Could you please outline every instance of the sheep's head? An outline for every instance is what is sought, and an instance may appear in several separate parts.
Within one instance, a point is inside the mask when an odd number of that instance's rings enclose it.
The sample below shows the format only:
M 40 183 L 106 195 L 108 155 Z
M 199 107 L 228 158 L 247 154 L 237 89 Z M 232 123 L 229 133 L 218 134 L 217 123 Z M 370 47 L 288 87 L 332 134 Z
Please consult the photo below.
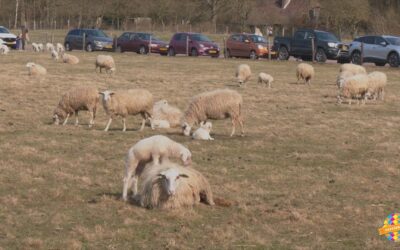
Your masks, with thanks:
M 31 68 L 35 66 L 35 63 L 30 62 L 26 64 L 26 67 Z
M 185 167 L 186 166 L 191 165 L 192 162 L 191 157 L 192 157 L 191 153 L 187 148 L 183 148 L 180 153 L 180 157 Z
M 53 115 L 53 121 L 55 125 L 58 125 L 61 124 L 59 123 L 64 121 L 67 115 L 67 113 L 62 109 L 58 107 L 54 110 Z
M 113 67 L 110 69 L 110 73 L 113 74 L 115 73 L 116 69 L 117 68 Z
M 186 136 L 190 136 L 191 126 L 186 122 L 185 121 L 182 125 L 183 134 Z
M 174 168 L 170 168 L 170 169 L 164 171 L 158 174 L 158 176 L 161 180 L 162 186 L 168 195 L 171 196 L 175 195 L 177 189 L 179 185 L 179 179 L 182 178 L 188 178 L 189 176 L 185 174 L 180 174 L 178 169 Z
M 111 91 L 105 90 L 107 91 L 99 92 L 99 93 L 102 97 L 102 101 L 104 105 L 106 105 L 110 102 L 112 97 L 115 93 Z
M 200 125 L 200 127 L 204 129 L 209 132 L 211 131 L 212 127 L 212 123 L 210 122 L 201 122 Z

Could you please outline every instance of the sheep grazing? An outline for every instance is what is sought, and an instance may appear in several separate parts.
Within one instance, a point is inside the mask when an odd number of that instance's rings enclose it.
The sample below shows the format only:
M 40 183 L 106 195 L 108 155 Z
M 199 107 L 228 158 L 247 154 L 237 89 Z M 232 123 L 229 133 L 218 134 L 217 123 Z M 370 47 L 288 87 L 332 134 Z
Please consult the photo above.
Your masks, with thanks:
M 102 69 L 105 69 L 107 74 L 108 73 L 111 74 L 115 72 L 116 69 L 114 60 L 112 56 L 106 55 L 98 55 L 96 59 L 95 65 L 96 69 L 95 69 L 97 73 L 97 69 L 99 68 L 100 73 L 102 73 Z
M 139 168 L 139 164 L 147 163 L 152 160 L 155 166 L 165 162 L 171 157 L 176 158 L 180 158 L 184 165 L 186 166 L 191 164 L 191 152 L 187 148 L 165 136 L 157 135 L 148 138 L 142 139 L 129 149 L 126 159 L 125 169 L 126 169 L 123 188 L 123 198 L 126 202 L 128 194 L 128 190 L 131 188 L 133 193 L 133 197 L 135 197 L 137 193 L 137 180 L 144 168 Z
M 90 115 L 89 129 L 94 125 L 94 121 L 96 116 L 97 106 L 99 102 L 99 96 L 97 88 L 88 86 L 82 86 L 80 87 L 75 87 L 71 89 L 67 92 L 63 94 L 59 103 L 55 109 L 53 113 L 53 120 L 55 125 L 59 125 L 61 121 L 66 126 L 69 117 L 74 113 L 76 118 L 75 125 L 77 126 L 79 125 L 78 114 L 79 111 L 84 110 L 89 111 Z
M 46 50 L 50 52 L 54 50 L 55 50 L 55 48 L 53 44 L 51 43 L 46 43 Z
M 59 54 L 61 54 L 65 52 L 65 48 L 64 47 L 61 43 L 57 43 L 56 45 L 56 49 Z
M 34 62 L 30 62 L 26 64 L 26 66 L 29 70 L 29 75 L 32 76 L 45 75 L 47 74 L 47 70 L 42 66 L 38 64 L 32 63 Z
M 108 131 L 112 121 L 117 116 L 121 116 L 123 123 L 123 130 L 121 131 L 126 131 L 126 117 L 129 115 L 135 115 L 140 114 L 143 118 L 142 124 L 140 130 L 141 132 L 144 128 L 146 120 L 152 118 L 153 98 L 152 94 L 149 91 L 141 89 L 131 89 L 133 90 L 115 92 L 111 91 L 99 92 L 102 96 L 102 103 L 105 111 L 109 117 L 109 120 L 105 129 L 105 131 Z
M 31 45 L 34 52 L 40 52 L 40 49 L 38 44 L 36 43 L 32 43 Z
M 44 50 L 44 45 L 42 43 L 38 43 L 40 44 L 37 44 L 37 46 L 40 52 L 43 52 Z
M 272 83 L 274 80 L 272 76 L 268 74 L 264 73 L 260 73 L 258 77 L 258 83 L 263 83 L 269 86 L 267 87 L 270 88 L 271 88 Z
M 375 71 L 368 74 L 369 83 L 368 81 L 368 88 L 367 97 L 373 97 L 376 101 L 378 97 L 379 98 L 384 101 L 384 89 L 387 83 L 387 77 L 385 73 Z
M 367 74 L 366 70 L 363 66 L 352 64 L 344 64 L 340 66 L 340 70 L 338 71 L 342 72 L 345 71 L 349 71 L 353 73 L 354 75 L 359 74 Z
M 314 76 L 315 75 L 313 66 L 309 64 L 304 63 L 300 63 L 297 67 L 296 73 L 297 79 L 297 84 L 298 84 L 300 80 L 305 80 L 305 83 L 309 85 L 310 85 L 311 81 Z
M 73 55 L 64 53 L 62 56 L 62 58 L 63 62 L 69 64 L 74 65 L 79 63 L 79 58 Z
M 59 54 L 53 47 L 53 50 L 51 52 L 51 56 L 53 60 L 58 61 L 59 59 Z
M 338 96 L 338 103 L 341 103 L 341 97 L 344 97 L 349 99 L 349 105 L 351 105 L 353 97 L 355 100 L 356 98 L 359 105 L 361 99 L 363 104 L 365 104 L 366 95 L 368 90 L 369 80 L 368 76 L 364 74 L 358 74 L 356 75 L 351 77 L 347 79 L 344 83 L 344 85 L 341 91 L 341 95 Z
M 150 209 L 154 208 L 165 209 L 178 209 L 184 207 L 191 207 L 197 205 L 201 202 L 211 206 L 215 205 L 211 188 L 209 183 L 205 177 L 201 173 L 190 167 L 183 167 L 173 163 L 167 163 L 157 166 L 150 166 L 146 168 L 142 175 L 142 184 L 139 195 L 141 206 Z
M 8 46 L 4 44 L 1 44 L 0 47 L 0 54 L 6 55 L 8 54 L 10 50 Z
M 251 72 L 250 66 L 246 64 L 242 64 L 237 67 L 237 68 L 235 76 L 237 78 L 239 85 L 240 86 L 241 86 L 247 82 L 250 78 L 252 73 Z
M 347 78 L 348 79 L 350 77 L 354 76 L 355 74 L 351 71 L 343 71 L 338 75 L 336 83 L 339 90 L 342 89 Z
M 186 111 L 182 120 L 183 135 L 190 136 L 192 126 L 201 122 L 206 122 L 207 119 L 218 120 L 225 119 L 230 117 L 232 124 L 231 138 L 235 132 L 235 127 L 239 122 L 241 128 L 242 137 L 244 134 L 243 121 L 241 108 L 242 110 L 243 101 L 242 97 L 238 92 L 227 89 L 218 89 L 213 91 L 203 93 L 193 97 Z
M 165 100 L 161 100 L 157 102 L 156 102 L 153 107 L 153 120 L 152 127 L 164 128 L 175 127 L 176 127 L 180 126 L 183 115 L 182 111 L 175 107 L 168 104 L 169 103 Z M 167 127 L 167 123 L 169 124 Z
M 212 127 L 212 123 L 210 122 L 201 122 L 200 127 L 193 133 L 192 138 L 196 140 L 213 140 L 215 139 L 211 137 L 210 134 Z

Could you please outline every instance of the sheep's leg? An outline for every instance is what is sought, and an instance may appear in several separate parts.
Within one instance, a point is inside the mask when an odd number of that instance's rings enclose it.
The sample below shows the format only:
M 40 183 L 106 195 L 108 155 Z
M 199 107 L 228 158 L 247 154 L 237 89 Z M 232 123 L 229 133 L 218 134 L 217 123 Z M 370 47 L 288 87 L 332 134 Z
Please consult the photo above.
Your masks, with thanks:
M 239 119 L 239 123 L 241 127 L 241 136 L 244 136 L 244 128 L 243 121 L 240 117 Z
M 144 129 L 147 116 L 145 112 L 144 115 L 142 112 L 141 116 L 142 114 L 142 122 L 141 126 L 140 131 L 144 131 L 142 130 Z
M 125 132 L 126 130 L 126 118 L 124 117 L 122 118 L 123 124 L 123 130 L 121 131 Z
M 380 91 L 380 97 L 383 102 L 384 99 L 384 95 L 385 93 L 383 89 Z
M 268 88 L 271 88 L 271 82 L 268 82 Z
M 75 111 L 75 126 L 78 126 L 79 125 L 78 112 L 79 111 Z
M 89 127 L 90 128 L 93 126 L 94 122 L 94 112 L 92 111 L 89 112 L 90 116 Z
M 235 124 L 236 126 L 234 119 L 231 120 L 232 124 L 232 131 L 230 137 L 232 137 L 235 133 Z
M 160 159 L 161 159 L 160 155 L 156 154 L 154 154 L 153 153 L 152 158 L 154 165 L 160 165 L 161 163 Z M 164 159 L 163 160 L 164 162 Z
M 137 193 L 137 181 L 135 177 L 136 176 L 133 176 L 135 169 L 136 168 L 128 168 L 124 179 L 123 194 L 123 200 L 127 201 L 128 193 L 129 188 L 132 188 L 133 194 L 134 195 L 138 194 Z
M 108 122 L 104 131 L 108 132 L 106 131 L 108 131 L 110 126 L 113 119 L 110 117 Z
M 69 114 L 68 113 L 63 123 L 63 125 L 64 127 L 67 123 L 69 116 L 71 115 Z

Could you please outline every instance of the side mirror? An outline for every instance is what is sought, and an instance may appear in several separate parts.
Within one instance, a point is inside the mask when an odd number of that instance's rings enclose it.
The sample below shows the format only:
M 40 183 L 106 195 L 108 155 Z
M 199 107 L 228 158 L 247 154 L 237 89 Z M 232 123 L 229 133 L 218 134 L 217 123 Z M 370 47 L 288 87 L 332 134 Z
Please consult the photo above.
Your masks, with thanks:
M 381 42 L 380 45 L 384 47 L 386 47 L 388 44 L 385 42 Z

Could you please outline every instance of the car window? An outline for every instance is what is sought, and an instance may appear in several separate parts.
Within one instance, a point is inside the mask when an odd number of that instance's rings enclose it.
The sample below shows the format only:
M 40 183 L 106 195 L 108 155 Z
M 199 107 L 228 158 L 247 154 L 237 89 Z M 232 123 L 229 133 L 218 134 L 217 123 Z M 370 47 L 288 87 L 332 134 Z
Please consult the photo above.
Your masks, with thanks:
M 202 34 L 193 34 L 191 37 L 191 39 L 195 41 L 206 42 L 211 42 L 211 40 L 206 36 Z
M 186 41 L 188 36 L 187 34 L 181 34 L 180 39 L 180 41 Z
M 305 34 L 305 38 L 306 40 L 310 40 L 314 38 L 314 34 L 311 32 L 306 32 Z
M 78 35 L 79 33 L 79 31 L 77 30 L 71 30 L 68 35 Z
M 231 40 L 235 41 L 239 41 L 240 40 L 240 36 L 238 35 L 232 35 L 231 38 Z
M 120 37 L 120 39 L 127 40 L 129 39 L 129 33 L 123 33 Z
M 109 37 L 101 30 L 86 30 L 86 34 L 90 36 L 97 37 Z
M 400 38 L 398 37 L 386 37 L 386 39 L 390 44 L 400 46 Z
M 134 33 L 130 33 L 129 36 L 129 40 L 134 40 L 136 36 L 136 34 Z
M 256 43 L 265 43 L 267 42 L 265 38 L 261 36 L 255 35 L 251 35 L 250 37 L 251 41 L 255 42 Z
M 301 40 L 305 39 L 305 32 L 301 31 L 299 31 L 295 33 L 294 39 L 297 40 Z
M 386 43 L 385 39 L 384 39 L 381 37 L 377 36 L 376 38 L 375 36 L 375 44 L 380 45 L 383 43 Z
M 320 40 L 327 41 L 339 42 L 338 38 L 334 35 L 332 33 L 326 32 L 314 32 L 316 33 L 316 37 Z
M 374 44 L 375 42 L 375 38 L 372 36 L 367 36 L 369 37 L 364 37 L 362 42 L 366 43 L 367 44 Z
M 2 27 L 0 27 L 0 33 L 10 33 L 6 28 Z

